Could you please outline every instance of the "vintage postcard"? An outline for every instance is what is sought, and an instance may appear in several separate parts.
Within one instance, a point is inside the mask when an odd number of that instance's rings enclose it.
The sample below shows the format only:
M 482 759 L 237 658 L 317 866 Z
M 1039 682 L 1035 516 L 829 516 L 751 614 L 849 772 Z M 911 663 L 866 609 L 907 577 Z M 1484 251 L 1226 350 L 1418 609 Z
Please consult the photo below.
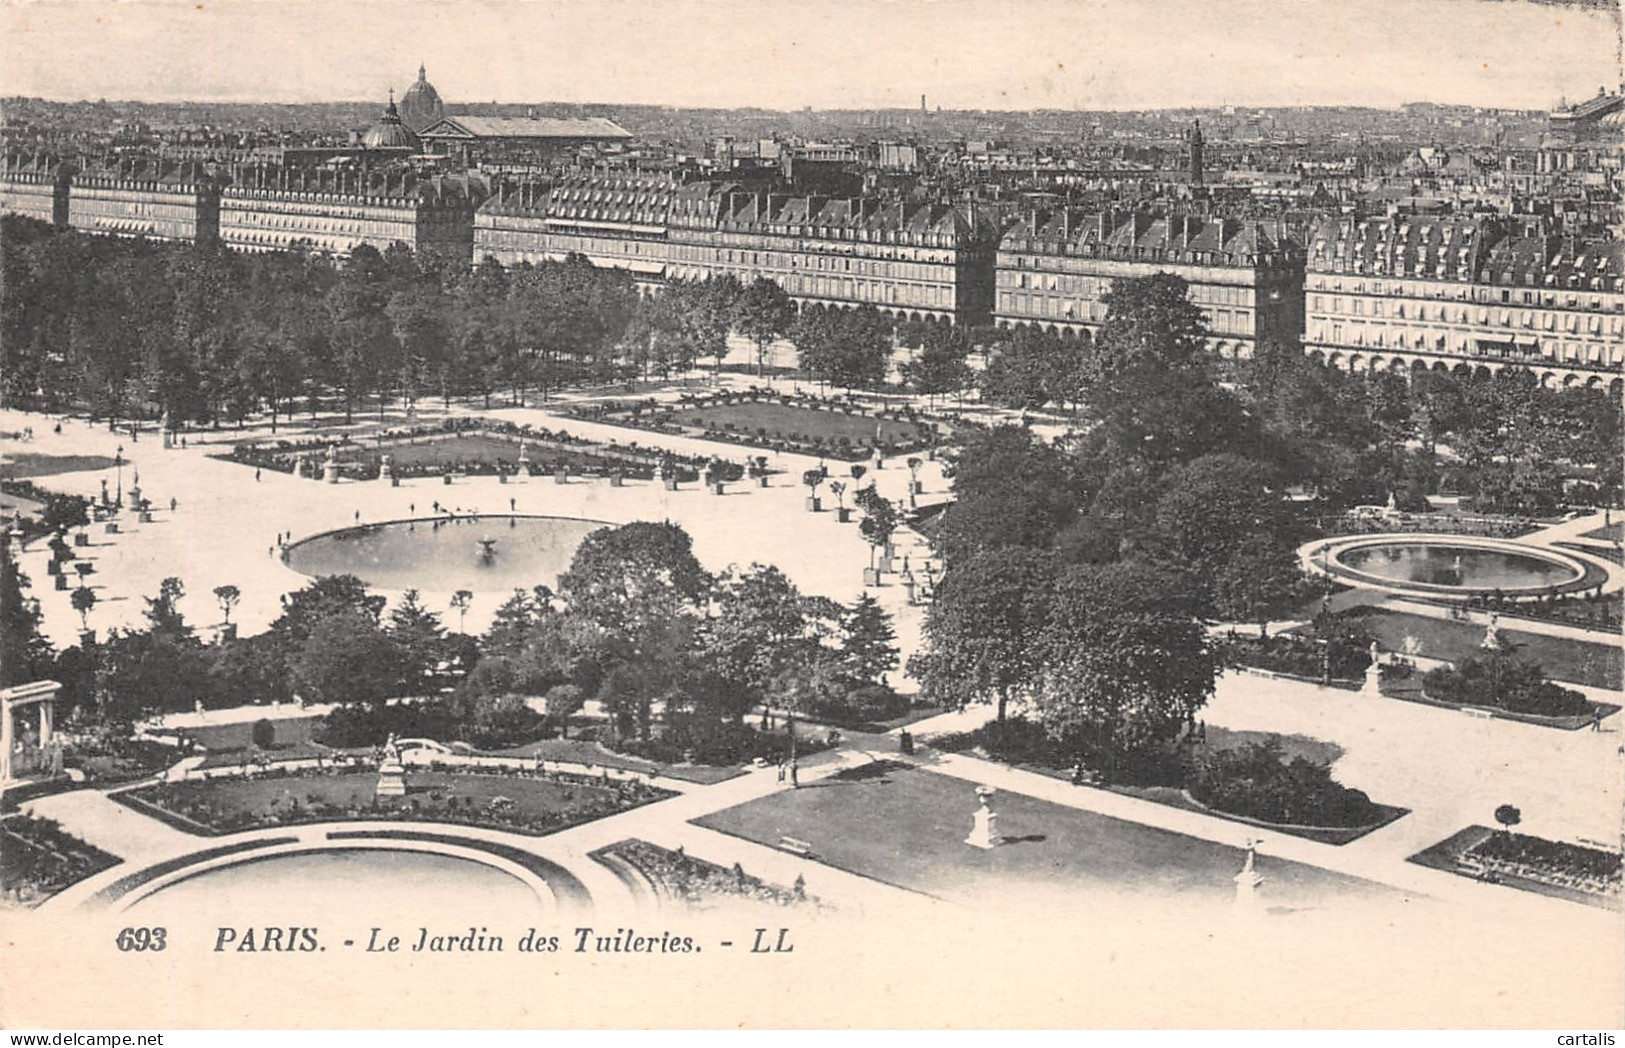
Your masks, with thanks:
M 501 0 L 2 0 L 0 38 L 0 1025 L 10 1030 L 705 1028 L 1552 1029 L 1604 1046 L 1625 1021 L 1622 872 L 1625 286 L 1625 97 L 1619 6 L 1605 0 Z

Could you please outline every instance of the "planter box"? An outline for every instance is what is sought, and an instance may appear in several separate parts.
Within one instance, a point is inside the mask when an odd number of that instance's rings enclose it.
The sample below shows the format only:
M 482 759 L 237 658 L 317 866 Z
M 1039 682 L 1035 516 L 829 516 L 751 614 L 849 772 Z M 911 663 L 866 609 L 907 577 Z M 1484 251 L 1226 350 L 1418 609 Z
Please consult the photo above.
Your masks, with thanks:
M 863 571 L 863 583 L 865 587 L 879 587 L 881 573 L 879 569 L 865 568 Z
M 56 590 L 65 591 L 69 589 L 68 579 L 67 576 L 57 571 L 54 575 L 55 580 L 54 587 Z
M 666 491 L 675 491 L 679 490 L 678 485 L 679 481 L 675 478 L 666 478 L 663 483 Z
M 82 531 L 75 534 L 73 538 L 73 545 L 77 547 L 85 547 L 89 545 L 89 537 L 88 533 Z
M 837 509 L 837 517 L 839 523 L 850 523 L 852 519 L 852 509 L 849 507 L 842 507 Z
M 568 473 L 564 471 L 556 471 L 554 475 L 555 483 L 561 485 L 568 484 Z
M 712 483 L 709 485 L 714 495 L 719 496 L 723 495 L 725 486 L 724 482 L 718 481 Z
M 821 511 L 821 500 L 815 496 L 810 496 L 805 500 L 807 510 L 813 513 L 817 513 Z
M 759 487 L 764 489 L 769 487 L 769 475 L 763 474 L 757 478 Z
M 619 473 L 614 473 L 609 476 L 610 486 L 619 488 L 623 486 L 624 480 L 623 475 Z
M 450 486 L 452 483 L 452 477 L 449 473 L 442 476 L 443 484 L 446 486 Z

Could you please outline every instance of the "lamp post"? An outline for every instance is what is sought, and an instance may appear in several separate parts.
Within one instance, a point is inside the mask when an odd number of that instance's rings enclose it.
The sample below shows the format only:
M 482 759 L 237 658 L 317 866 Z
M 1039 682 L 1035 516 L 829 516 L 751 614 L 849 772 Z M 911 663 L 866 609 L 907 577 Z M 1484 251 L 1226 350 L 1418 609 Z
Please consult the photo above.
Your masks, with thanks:
M 117 472 L 117 485 L 115 501 L 115 507 L 122 509 L 122 470 L 123 462 L 122 453 L 124 449 L 122 444 L 119 444 L 116 449 L 115 465 Z

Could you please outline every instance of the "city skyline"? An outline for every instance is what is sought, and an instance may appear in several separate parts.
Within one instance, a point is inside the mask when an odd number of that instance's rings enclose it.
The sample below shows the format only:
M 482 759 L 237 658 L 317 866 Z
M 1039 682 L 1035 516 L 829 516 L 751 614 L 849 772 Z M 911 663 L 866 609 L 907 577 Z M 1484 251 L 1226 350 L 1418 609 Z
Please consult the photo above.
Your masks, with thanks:
M 1223 106 L 1350 105 L 1389 107 L 1416 101 L 1541 110 L 1621 81 L 1618 18 L 1593 8 L 1468 0 L 1375 0 L 1338 6 L 1259 0 L 1191 7 L 1168 0 L 1110 0 L 1078 4 L 1033 0 L 1013 8 L 969 0 L 883 4 L 836 0 L 810 5 L 764 0 L 743 19 L 731 4 L 688 0 L 652 8 L 616 0 L 599 4 L 537 3 L 308 2 L 199 4 L 146 0 L 128 4 L 42 3 L 0 6 L 0 33 L 8 42 L 0 68 L 0 94 L 64 99 L 293 103 L 370 100 L 408 87 L 420 61 L 451 106 L 548 101 L 706 108 L 828 109 L 915 108 L 922 93 L 931 108 L 1124 110 Z M 666 61 L 681 40 L 699 66 L 727 70 L 727 76 L 693 78 L 690 64 Z

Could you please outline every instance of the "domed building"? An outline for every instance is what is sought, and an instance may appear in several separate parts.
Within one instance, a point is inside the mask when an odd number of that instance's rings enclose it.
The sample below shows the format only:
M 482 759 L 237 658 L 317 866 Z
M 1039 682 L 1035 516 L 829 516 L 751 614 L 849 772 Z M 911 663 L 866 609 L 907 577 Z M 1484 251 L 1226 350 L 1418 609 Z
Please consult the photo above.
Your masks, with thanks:
M 426 79 L 426 69 L 421 63 L 417 81 L 408 88 L 401 101 L 400 116 L 406 127 L 415 134 L 437 122 L 443 117 L 443 103 L 435 88 Z
M 391 90 L 388 106 L 377 122 L 365 132 L 362 138 L 362 147 L 368 150 L 399 150 L 416 151 L 418 147 L 417 138 L 404 124 L 398 110 Z

